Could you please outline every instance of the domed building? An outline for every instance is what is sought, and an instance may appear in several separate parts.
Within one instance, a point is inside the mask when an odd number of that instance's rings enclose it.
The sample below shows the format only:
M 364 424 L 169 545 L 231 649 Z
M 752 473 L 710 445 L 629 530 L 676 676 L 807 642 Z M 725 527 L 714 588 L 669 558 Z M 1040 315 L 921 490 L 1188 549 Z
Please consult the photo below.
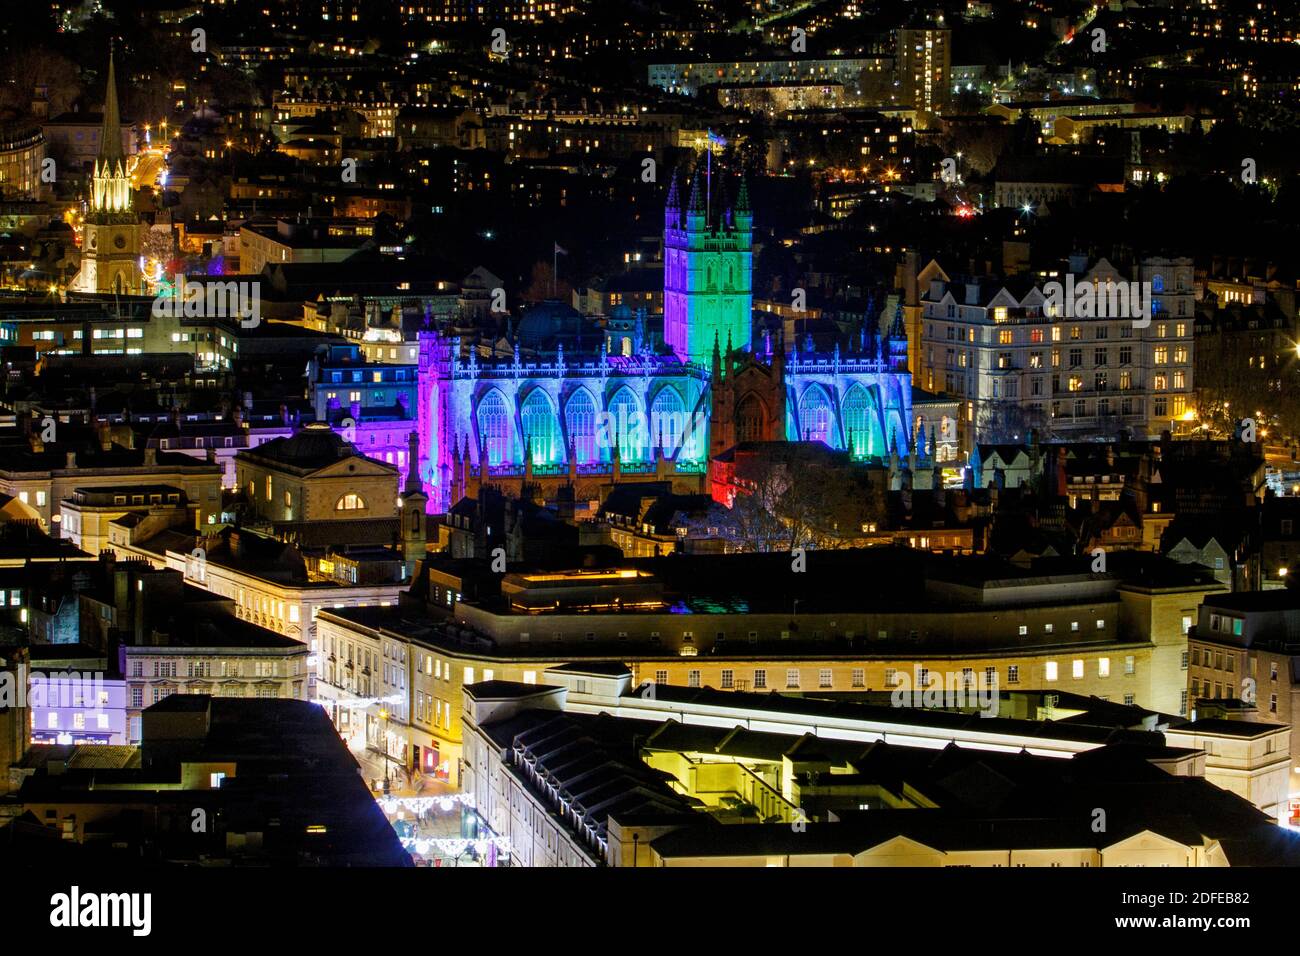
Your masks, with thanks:
M 515 331 L 515 341 L 521 349 L 535 354 L 556 352 L 561 349 L 572 356 L 598 351 L 603 333 L 569 305 L 555 300 L 548 300 L 527 308 Z
M 618 304 L 611 309 L 605 323 L 605 337 L 606 349 L 610 354 L 628 356 L 639 354 L 649 345 L 646 326 L 646 318 L 644 310 L 634 310 L 626 304 Z
M 255 515 L 270 522 L 298 522 L 380 517 L 389 520 L 397 511 L 399 472 L 394 466 L 362 455 L 357 448 L 322 422 L 310 423 L 288 438 L 277 438 L 236 455 L 236 479 Z

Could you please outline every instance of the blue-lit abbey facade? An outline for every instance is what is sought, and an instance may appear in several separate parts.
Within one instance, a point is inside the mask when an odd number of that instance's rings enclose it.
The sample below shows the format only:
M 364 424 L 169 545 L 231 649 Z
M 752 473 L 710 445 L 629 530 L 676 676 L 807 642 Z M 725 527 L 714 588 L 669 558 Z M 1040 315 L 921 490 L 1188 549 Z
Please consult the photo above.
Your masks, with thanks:
M 434 510 L 444 511 L 485 484 L 515 491 L 523 487 L 592 486 L 622 481 L 669 480 L 678 491 L 707 491 L 708 457 L 741 441 L 819 441 L 861 459 L 905 458 L 912 447 L 911 382 L 901 316 L 894 316 L 883 334 L 863 328 L 829 353 L 774 345 L 770 336 L 754 348 L 750 299 L 752 218 L 743 186 L 735 203 L 706 216 L 698 174 L 684 214 L 673 179 L 665 215 L 665 312 L 662 337 L 641 332 L 658 317 L 637 316 L 635 339 L 609 339 L 601 326 L 626 325 L 584 316 L 557 302 L 529 308 L 514 332 L 514 356 L 488 360 L 461 337 L 435 330 L 420 332 L 418 418 L 422 441 L 420 471 Z

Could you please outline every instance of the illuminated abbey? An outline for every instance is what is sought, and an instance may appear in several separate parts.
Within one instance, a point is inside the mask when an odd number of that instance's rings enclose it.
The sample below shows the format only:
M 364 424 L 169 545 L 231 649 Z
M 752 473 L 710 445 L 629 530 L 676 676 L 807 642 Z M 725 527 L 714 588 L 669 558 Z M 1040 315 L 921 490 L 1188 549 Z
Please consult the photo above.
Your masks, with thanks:
M 795 342 L 754 341 L 751 288 L 753 216 L 743 181 L 730 201 L 723 181 L 708 182 L 699 168 L 684 192 L 674 176 L 667 195 L 664 231 L 664 311 L 660 332 L 654 317 L 619 306 L 603 319 L 584 316 L 560 302 L 544 302 L 527 310 L 513 332 L 513 356 L 488 360 L 473 343 L 439 331 L 420 332 L 419 379 L 420 474 L 434 510 L 442 512 L 486 485 L 550 500 L 568 486 L 579 501 L 599 499 L 601 486 L 627 481 L 668 480 L 678 492 L 707 492 L 709 459 L 744 441 L 818 441 L 862 460 L 906 458 L 912 447 L 911 380 L 901 316 L 894 316 L 883 332 L 865 326 L 828 354 L 802 349 Z

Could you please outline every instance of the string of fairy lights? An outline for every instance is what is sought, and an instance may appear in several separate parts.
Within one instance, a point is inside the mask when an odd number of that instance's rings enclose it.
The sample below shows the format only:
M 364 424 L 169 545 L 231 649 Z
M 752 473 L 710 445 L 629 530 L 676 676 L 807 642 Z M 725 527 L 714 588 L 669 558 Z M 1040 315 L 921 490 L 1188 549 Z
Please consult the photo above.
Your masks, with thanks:
M 393 796 L 381 798 L 378 802 L 386 814 L 393 817 L 400 809 L 416 813 L 424 813 L 436 809 L 449 813 L 457 804 L 472 810 L 476 808 L 472 795 L 467 793 L 458 793 L 433 796 L 421 796 L 417 797 Z
M 403 848 L 409 850 L 413 849 L 421 855 L 427 855 L 431 849 L 445 856 L 458 857 L 464 854 L 470 848 L 474 849 L 481 857 L 486 855 L 491 847 L 495 847 L 497 852 L 511 853 L 511 845 L 507 837 L 496 837 L 470 839 L 458 838 L 429 838 L 407 837 L 399 838 Z
M 502 853 L 512 853 L 511 843 L 508 838 L 500 836 L 475 838 L 448 838 L 398 837 L 402 847 L 426 856 L 431 849 L 444 856 L 459 857 L 472 848 L 482 858 L 493 848 Z M 420 814 L 436 810 L 449 812 L 458 805 L 471 810 L 475 809 L 475 801 L 470 793 L 458 793 L 433 796 L 395 796 L 383 798 L 377 801 L 382 810 L 390 817 L 397 816 L 400 810 Z

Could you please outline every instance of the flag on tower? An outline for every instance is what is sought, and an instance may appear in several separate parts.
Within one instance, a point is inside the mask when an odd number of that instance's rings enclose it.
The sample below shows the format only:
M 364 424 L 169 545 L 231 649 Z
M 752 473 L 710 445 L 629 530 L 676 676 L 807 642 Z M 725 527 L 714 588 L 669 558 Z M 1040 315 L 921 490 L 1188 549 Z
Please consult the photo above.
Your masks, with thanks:
M 556 255 L 561 255 L 559 254 L 567 255 L 568 251 L 562 247 L 557 244 L 559 243 L 554 243 L 554 247 L 553 254 Z

